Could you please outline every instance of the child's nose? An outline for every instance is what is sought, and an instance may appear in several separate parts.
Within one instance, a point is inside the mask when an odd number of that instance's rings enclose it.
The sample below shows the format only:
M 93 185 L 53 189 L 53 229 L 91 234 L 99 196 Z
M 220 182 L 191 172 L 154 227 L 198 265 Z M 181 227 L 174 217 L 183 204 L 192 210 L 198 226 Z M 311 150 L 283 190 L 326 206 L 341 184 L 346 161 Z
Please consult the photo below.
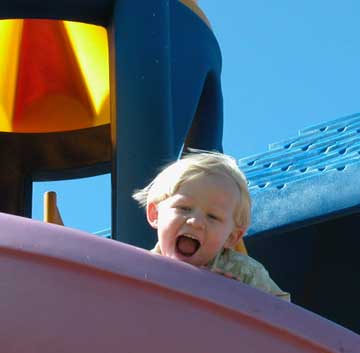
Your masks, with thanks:
M 204 220 L 203 216 L 197 213 L 195 213 L 191 215 L 187 218 L 187 223 L 196 228 L 204 229 Z

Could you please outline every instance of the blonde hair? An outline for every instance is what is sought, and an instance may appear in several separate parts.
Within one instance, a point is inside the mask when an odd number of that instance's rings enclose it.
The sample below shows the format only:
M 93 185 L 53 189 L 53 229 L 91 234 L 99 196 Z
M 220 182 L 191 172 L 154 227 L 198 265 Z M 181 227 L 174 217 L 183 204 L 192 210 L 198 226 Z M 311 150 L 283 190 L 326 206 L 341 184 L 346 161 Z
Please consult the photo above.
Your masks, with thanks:
M 247 229 L 250 223 L 250 216 L 251 202 L 246 179 L 243 173 L 238 167 L 236 162 L 232 157 L 216 152 L 211 152 L 196 150 L 191 150 L 191 153 L 186 154 L 183 158 L 176 161 L 167 166 L 144 188 L 134 192 L 133 197 L 143 207 L 152 202 L 157 204 L 175 194 L 183 183 L 200 175 L 221 175 L 228 177 L 234 181 L 240 192 L 240 198 L 234 218 L 236 225 L 244 231 Z

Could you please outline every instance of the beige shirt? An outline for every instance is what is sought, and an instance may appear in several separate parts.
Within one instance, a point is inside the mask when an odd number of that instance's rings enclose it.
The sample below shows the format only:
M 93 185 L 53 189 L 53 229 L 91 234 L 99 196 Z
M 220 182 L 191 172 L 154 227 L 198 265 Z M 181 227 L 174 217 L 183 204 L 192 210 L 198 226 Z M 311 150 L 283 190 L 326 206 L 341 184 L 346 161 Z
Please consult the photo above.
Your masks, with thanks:
M 229 278 L 237 280 L 256 288 L 285 300 L 290 301 L 290 294 L 282 291 L 271 278 L 268 272 L 262 264 L 249 256 L 240 253 L 231 249 L 224 249 L 216 255 L 217 256 L 204 267 L 212 272 L 217 273 Z M 161 251 L 158 242 L 155 247 L 151 252 L 156 253 L 161 255 Z

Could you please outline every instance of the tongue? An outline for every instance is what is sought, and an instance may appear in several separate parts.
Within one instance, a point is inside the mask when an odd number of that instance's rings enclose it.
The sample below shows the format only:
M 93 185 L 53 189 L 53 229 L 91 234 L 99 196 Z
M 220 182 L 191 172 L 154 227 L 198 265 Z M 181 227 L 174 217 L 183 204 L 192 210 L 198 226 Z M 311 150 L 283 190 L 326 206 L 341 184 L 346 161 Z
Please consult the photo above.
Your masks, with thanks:
M 184 236 L 180 236 L 177 241 L 177 251 L 181 253 L 182 255 L 187 256 L 191 256 L 197 251 L 200 244 L 199 243 L 197 240 Z

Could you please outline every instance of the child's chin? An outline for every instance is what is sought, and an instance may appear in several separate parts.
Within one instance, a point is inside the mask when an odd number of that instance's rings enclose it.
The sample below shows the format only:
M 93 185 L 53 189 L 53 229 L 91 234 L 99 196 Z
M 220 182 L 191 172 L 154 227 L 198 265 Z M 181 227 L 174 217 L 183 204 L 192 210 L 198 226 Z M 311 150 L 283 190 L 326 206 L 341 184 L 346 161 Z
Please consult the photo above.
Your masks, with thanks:
M 177 252 L 176 251 L 173 257 L 174 259 L 185 262 L 190 263 L 194 260 L 193 257 L 194 256 L 187 256 Z
M 198 267 L 203 266 L 201 259 L 195 254 L 191 256 L 186 256 L 182 254 L 178 253 L 174 253 L 176 254 L 172 257 L 175 259 Z

